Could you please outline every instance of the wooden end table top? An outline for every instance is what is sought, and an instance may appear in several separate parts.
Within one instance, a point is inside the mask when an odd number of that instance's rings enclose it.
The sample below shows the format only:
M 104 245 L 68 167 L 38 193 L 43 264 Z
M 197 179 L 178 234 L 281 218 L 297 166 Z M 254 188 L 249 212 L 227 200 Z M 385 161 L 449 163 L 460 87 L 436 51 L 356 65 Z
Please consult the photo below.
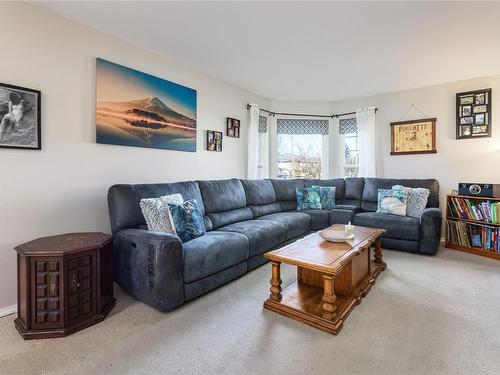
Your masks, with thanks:
M 297 266 L 306 267 L 310 269 L 331 274 L 336 275 L 348 261 L 365 247 L 384 234 L 386 230 L 382 229 L 354 226 L 354 238 L 346 242 L 340 242 L 338 243 L 330 242 L 321 237 L 318 232 L 309 235 L 300 240 L 280 249 L 269 252 L 263 255 L 268 259 L 285 263 Z M 345 225 L 339 224 L 335 224 L 329 228 L 336 229 L 343 229 Z

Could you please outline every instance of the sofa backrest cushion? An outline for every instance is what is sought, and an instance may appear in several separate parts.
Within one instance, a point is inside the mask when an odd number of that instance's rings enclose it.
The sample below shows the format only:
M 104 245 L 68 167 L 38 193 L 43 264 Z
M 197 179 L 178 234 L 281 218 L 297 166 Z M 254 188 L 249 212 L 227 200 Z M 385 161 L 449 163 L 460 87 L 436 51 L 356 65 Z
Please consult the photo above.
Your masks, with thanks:
M 327 186 L 336 188 L 335 194 L 335 198 L 336 204 L 342 204 L 344 196 L 345 188 L 345 180 L 342 178 L 338 178 L 334 179 L 304 179 L 304 187 L 317 186 Z
M 378 189 L 390 189 L 395 185 L 402 185 L 406 187 L 421 188 L 429 189 L 430 193 L 427 204 L 427 207 L 439 207 L 439 184 L 437 180 L 433 179 L 396 179 L 374 178 L 365 178 L 361 209 L 364 211 L 377 211 L 378 195 Z
M 246 195 L 241 181 L 237 179 L 231 179 L 227 180 L 197 181 L 204 201 L 206 215 L 212 224 L 212 230 L 236 222 L 252 219 L 252 212 L 246 205 Z
M 347 205 L 351 205 L 360 208 L 362 199 L 365 180 L 364 178 L 358 178 L 345 178 L 345 191 L 343 200 L 342 204 Z
M 296 198 L 296 189 L 304 188 L 304 183 L 302 179 L 283 180 L 277 179 L 270 179 L 271 182 L 274 188 L 276 194 L 276 198 L 280 205 L 282 211 L 288 211 L 296 209 L 297 205 Z
M 265 204 L 272 203 L 276 202 L 276 194 L 272 184 L 270 180 L 266 179 L 262 179 L 260 180 L 241 180 L 246 196 L 246 200 L 248 205 L 260 205 Z
M 246 220 L 252 220 L 253 216 L 251 209 L 247 207 L 237 209 L 228 211 L 212 213 L 206 213 L 207 216 L 210 220 L 212 224 L 212 229 L 216 229 L 226 225 Z
M 205 213 L 205 209 L 203 200 L 197 183 L 192 181 L 185 182 L 152 184 L 137 184 L 139 185 L 123 184 L 115 185 L 109 188 L 108 193 L 108 204 L 112 233 L 114 234 L 120 230 L 130 228 L 137 228 L 142 225 L 146 225 L 145 220 L 139 205 L 141 199 L 148 198 L 154 198 L 177 193 L 181 194 L 184 200 L 196 199 L 203 216 Z M 210 230 L 210 224 L 207 220 L 205 223 L 206 230 Z
M 205 207 L 205 211 L 208 213 L 212 213 L 228 211 L 246 207 L 246 196 L 241 182 L 237 179 L 231 179 L 227 180 L 197 181 L 199 186 Z
M 260 180 L 241 180 L 243 186 L 246 194 L 247 205 L 251 209 L 254 218 L 273 213 L 281 212 L 281 208 L 279 204 L 276 200 L 276 194 L 273 186 L 270 180 L 266 179 Z

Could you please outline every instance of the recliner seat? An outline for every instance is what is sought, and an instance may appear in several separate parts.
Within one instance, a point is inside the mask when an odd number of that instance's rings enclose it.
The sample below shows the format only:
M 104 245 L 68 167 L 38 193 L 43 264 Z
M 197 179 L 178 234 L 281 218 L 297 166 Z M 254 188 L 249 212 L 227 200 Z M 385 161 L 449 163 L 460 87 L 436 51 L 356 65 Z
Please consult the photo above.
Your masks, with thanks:
M 108 202 L 112 233 L 114 237 L 113 251 L 114 275 L 116 281 L 128 294 L 162 311 L 169 311 L 229 281 L 266 262 L 262 254 L 296 240 L 311 232 L 323 229 L 333 224 L 351 222 L 356 225 L 382 228 L 388 230 L 381 242 L 384 247 L 430 255 L 435 254 L 439 246 L 442 217 L 439 207 L 439 183 L 435 180 L 418 180 L 363 178 L 348 178 L 327 180 L 309 179 L 281 180 L 272 179 L 242 180 L 192 181 L 162 184 L 114 185 L 108 190 Z M 160 232 L 148 231 L 139 204 L 141 199 L 161 196 L 175 193 L 181 194 L 184 199 L 197 199 L 203 215 L 206 234 L 183 244 L 176 235 Z M 377 207 L 378 189 L 391 187 L 396 184 L 413 187 L 425 187 L 431 191 L 427 207 L 420 218 L 403 217 L 375 212 Z M 336 206 L 331 210 L 310 210 L 296 211 L 296 188 L 314 186 L 336 186 Z

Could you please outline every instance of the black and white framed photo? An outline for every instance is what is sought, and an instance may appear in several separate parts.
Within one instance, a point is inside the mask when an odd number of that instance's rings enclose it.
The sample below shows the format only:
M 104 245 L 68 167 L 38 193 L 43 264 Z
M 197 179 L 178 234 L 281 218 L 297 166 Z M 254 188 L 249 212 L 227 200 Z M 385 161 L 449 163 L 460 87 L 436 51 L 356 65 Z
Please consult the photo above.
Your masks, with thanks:
M 41 150 L 41 92 L 37 90 L 6 84 L 0 83 L 0 147 L 5 148 L 30 149 Z
M 491 117 L 492 107 L 492 92 L 491 88 L 466 92 L 456 94 L 457 122 L 456 126 L 457 130 L 456 139 L 466 139 L 486 137 L 491 137 L 492 131 Z

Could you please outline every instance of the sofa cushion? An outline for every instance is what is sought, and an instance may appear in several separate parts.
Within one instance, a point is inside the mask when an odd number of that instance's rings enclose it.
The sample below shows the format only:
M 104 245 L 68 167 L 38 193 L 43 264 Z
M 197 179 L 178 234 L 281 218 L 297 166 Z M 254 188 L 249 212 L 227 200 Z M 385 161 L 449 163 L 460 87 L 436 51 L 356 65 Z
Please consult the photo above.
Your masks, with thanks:
M 319 189 L 319 194 L 320 198 L 321 208 L 326 210 L 331 209 L 333 209 L 336 205 L 336 197 L 335 199 L 336 193 L 336 188 L 332 186 L 312 186 L 315 188 Z
M 286 240 L 292 239 L 302 235 L 310 231 L 311 229 L 311 218 L 308 214 L 300 212 L 294 212 L 284 212 L 267 215 L 260 217 L 259 220 L 274 221 L 279 222 L 285 225 L 286 229 Z
M 392 214 L 402 216 L 406 216 L 407 204 L 407 190 L 402 187 L 401 188 L 389 189 L 378 189 L 378 204 L 376 212 L 383 213 Z
M 297 209 L 297 204 L 296 200 L 292 201 L 280 201 L 278 202 L 280 206 L 281 211 L 283 212 L 295 210 Z
M 335 179 L 304 179 L 304 186 L 307 187 L 314 186 L 331 187 L 335 187 L 336 191 L 335 196 L 336 204 L 341 204 L 343 201 L 345 190 L 345 180 L 342 178 L 337 178 Z
M 391 188 L 402 188 L 406 190 L 408 195 L 407 198 L 407 216 L 413 217 L 420 218 L 427 205 L 428 200 L 430 193 L 429 189 L 423 188 L 416 188 L 404 187 L 401 185 L 395 185 Z
M 270 180 L 264 179 L 262 180 L 241 180 L 241 182 L 245 191 L 247 204 L 250 205 L 262 205 L 276 202 L 276 194 L 273 186 Z
M 378 193 L 378 189 L 390 189 L 395 185 L 400 185 L 413 188 L 424 188 L 429 189 L 430 193 L 427 204 L 427 207 L 439 207 L 439 184 L 437 180 L 433 179 L 396 179 L 374 178 L 365 178 L 365 182 L 362 197 L 362 203 L 361 208 L 365 211 L 376 211 L 377 207 Z
M 234 210 L 240 208 L 244 208 L 246 205 L 246 196 L 241 182 L 237 179 L 232 179 L 228 180 L 198 181 L 199 186 L 205 207 L 205 211 L 208 213 L 220 212 Z
M 247 207 L 243 208 L 232 210 L 228 211 L 211 213 L 206 214 L 212 223 L 214 229 L 237 222 L 252 219 L 253 217 L 252 211 Z
M 175 230 L 172 217 L 167 203 L 173 203 L 182 204 L 184 201 L 180 194 L 172 194 L 170 195 L 163 196 L 156 198 L 148 198 L 140 200 L 140 205 L 141 211 L 145 219 L 147 225 L 147 229 L 165 232 L 175 234 Z
M 176 233 L 183 243 L 187 242 L 205 234 L 206 232 L 202 215 L 196 200 L 192 199 L 186 201 L 182 204 L 168 203 L 169 208 Z
M 281 212 L 281 206 L 279 202 L 275 202 L 273 203 L 261 205 L 251 205 L 250 208 L 253 214 L 253 218 L 257 218 L 261 216 L 274 213 Z
M 357 208 L 361 207 L 361 203 L 363 195 L 363 191 L 365 180 L 364 178 L 345 178 L 345 189 L 344 198 L 342 202 L 343 205 L 351 205 Z M 373 211 L 377 210 L 375 208 Z
M 420 223 L 419 219 L 411 217 L 406 217 L 394 215 L 375 212 L 361 212 L 354 215 L 353 220 L 353 224 L 356 225 L 369 227 L 386 229 L 387 231 L 383 236 L 389 238 L 409 240 L 419 240 Z
M 276 195 L 276 199 L 279 201 L 296 201 L 296 189 L 300 189 L 304 187 L 304 181 L 299 179 L 288 180 L 270 179 L 271 182 L 274 188 Z
M 297 210 L 312 209 L 322 209 L 320 198 L 319 187 L 310 187 L 308 188 L 296 189 L 297 205 Z
M 265 179 L 263 180 L 243 180 L 241 181 L 245 191 L 247 203 L 252 212 L 254 218 L 256 218 L 264 215 L 281 211 L 281 208 L 279 204 L 276 200 L 276 196 L 274 188 L 270 180 Z
M 305 213 L 309 215 L 311 218 L 311 229 L 314 230 L 320 230 L 326 228 L 330 225 L 330 210 L 301 210 L 301 213 Z
M 238 233 L 234 233 L 217 231 L 211 231 L 202 236 L 196 238 L 183 244 L 184 254 L 184 281 L 188 283 L 216 273 L 235 265 L 247 259 L 249 252 L 249 242 L 246 236 Z
M 220 231 L 235 232 L 243 234 L 248 238 L 249 244 L 249 256 L 257 255 L 270 250 L 277 245 L 284 241 L 286 237 L 286 229 L 285 225 L 276 221 L 264 220 L 258 219 L 248 220 L 228 225 L 217 229 Z

